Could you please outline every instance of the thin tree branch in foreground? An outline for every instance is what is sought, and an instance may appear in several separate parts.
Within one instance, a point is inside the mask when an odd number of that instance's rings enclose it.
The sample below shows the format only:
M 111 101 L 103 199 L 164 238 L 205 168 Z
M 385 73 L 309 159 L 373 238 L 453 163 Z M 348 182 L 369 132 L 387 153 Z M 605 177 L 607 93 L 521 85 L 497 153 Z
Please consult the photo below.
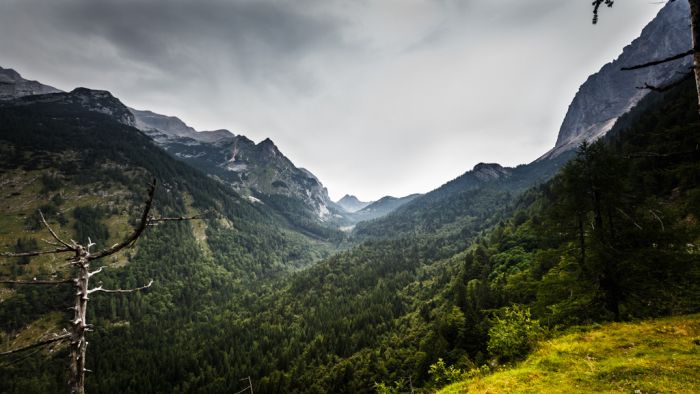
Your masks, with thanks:
M 642 90 L 648 89 L 657 92 L 664 92 L 669 90 L 681 84 L 694 76 L 694 72 L 689 72 L 679 79 L 673 82 L 663 86 L 659 86 L 651 85 L 647 83 L 641 87 L 636 88 Z
M 66 247 L 67 249 L 75 251 L 76 249 L 76 245 L 75 241 L 73 241 L 73 245 L 69 244 L 61 239 L 51 227 L 46 220 L 41 210 L 39 210 L 39 214 L 42 222 L 47 229 L 55 240 Z
M 141 287 L 129 289 L 105 289 L 101 286 L 89 290 L 88 293 L 89 294 L 96 292 L 115 293 L 128 293 L 140 291 L 144 290 L 150 287 L 151 287 L 154 282 L 154 280 L 150 280 L 148 284 Z
M 23 347 L 15 349 L 10 350 L 5 352 L 0 352 L 0 356 L 8 355 L 20 352 L 34 348 L 69 339 L 71 336 L 71 334 L 67 333 L 62 335 L 49 339 L 42 341 L 37 342 L 33 344 Z
M 74 283 L 74 280 L 71 279 L 67 280 L 62 280 L 58 281 L 54 280 L 0 280 L 0 284 L 9 284 L 32 285 L 50 285 L 59 284 Z
M 89 260 L 95 260 L 113 254 L 126 247 L 134 243 L 141 235 L 149 223 L 149 214 L 151 209 L 155 191 L 156 181 L 154 178 L 149 189 L 148 197 L 139 225 L 130 236 L 123 241 L 88 257 Z
M 27 257 L 43 255 L 50 254 L 55 254 L 69 252 L 74 252 L 74 249 L 62 248 L 58 248 L 58 249 L 43 251 L 20 252 L 16 253 L 8 252 L 0 252 L 0 256 L 7 257 Z
M 632 66 L 622 67 L 621 70 L 624 71 L 636 70 L 653 66 L 680 59 L 694 54 L 696 50 L 692 49 L 688 50 L 688 51 L 678 54 L 662 59 L 656 60 L 642 64 Z

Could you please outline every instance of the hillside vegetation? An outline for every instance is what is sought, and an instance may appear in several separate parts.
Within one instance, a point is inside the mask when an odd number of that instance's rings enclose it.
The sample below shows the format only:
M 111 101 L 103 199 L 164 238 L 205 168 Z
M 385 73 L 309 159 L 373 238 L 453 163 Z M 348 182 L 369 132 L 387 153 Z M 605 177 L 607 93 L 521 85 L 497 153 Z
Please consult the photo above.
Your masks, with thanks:
M 575 326 L 700 312 L 700 226 L 700 125 L 694 88 L 689 82 L 670 92 L 648 96 L 601 141 L 581 147 L 554 178 L 527 191 L 533 180 L 559 167 L 554 162 L 513 168 L 523 176 L 483 182 L 473 172 L 409 203 L 385 218 L 357 227 L 358 245 L 329 257 L 331 247 L 295 232 L 285 218 L 253 203 L 157 149 L 146 136 L 103 115 L 47 104 L 0 107 L 3 169 L 19 186 L 6 189 L 13 203 L 29 202 L 2 222 L 23 233 L 1 234 L 6 248 L 25 249 L 41 241 L 30 211 L 45 204 L 56 205 L 50 222 L 80 237 L 95 233 L 108 243 L 128 226 L 121 219 L 141 207 L 144 179 L 156 175 L 163 186 L 155 202 L 160 214 L 213 213 L 213 217 L 202 224 L 183 223 L 153 228 L 121 264 L 101 277 L 107 287 L 131 287 L 155 278 L 155 286 L 146 293 L 107 299 L 96 296 L 89 313 L 98 329 L 90 336 L 88 391 L 104 393 L 216 393 L 241 391 L 241 379 L 250 376 L 257 393 L 368 393 L 384 387 L 395 392 L 407 382 L 427 392 L 455 381 L 455 371 L 516 362 L 526 356 L 543 331 Z M 46 316 L 70 298 L 70 290 L 10 288 L 0 293 L 0 322 L 3 350 L 23 338 L 22 332 L 50 324 Z M 0 368 L 0 393 L 63 392 L 65 352 L 60 349 L 17 360 Z M 2 274 L 24 278 L 36 273 L 45 277 L 55 274 L 41 261 L 14 261 L 4 264 Z M 86 195 L 93 204 L 114 195 L 116 204 L 87 209 L 80 201 Z
M 438 394 L 477 393 L 688 393 L 700 392 L 700 314 L 627 323 L 611 323 L 598 327 L 582 327 L 580 331 L 542 342 L 526 360 L 512 367 L 487 375 L 470 378 L 442 389 Z

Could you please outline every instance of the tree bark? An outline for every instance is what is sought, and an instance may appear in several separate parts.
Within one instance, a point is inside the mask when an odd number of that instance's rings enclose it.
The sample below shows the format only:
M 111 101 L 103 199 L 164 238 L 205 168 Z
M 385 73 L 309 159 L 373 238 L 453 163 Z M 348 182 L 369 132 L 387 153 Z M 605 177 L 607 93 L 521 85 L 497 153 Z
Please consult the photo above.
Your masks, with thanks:
M 89 253 L 81 247 L 78 252 L 80 255 L 76 265 L 80 271 L 75 285 L 76 291 L 74 305 L 74 319 L 72 323 L 70 377 L 69 382 L 71 389 L 71 394 L 85 394 L 84 388 L 85 374 L 87 341 L 85 335 L 88 327 L 86 319 L 87 305 L 89 293 L 89 289 L 88 285 L 90 275 L 89 268 L 90 263 L 87 257 Z
M 697 94 L 698 96 L 698 111 L 700 114 L 700 0 L 690 0 L 690 13 L 692 37 L 692 43 L 694 51 L 693 56 L 693 63 Z

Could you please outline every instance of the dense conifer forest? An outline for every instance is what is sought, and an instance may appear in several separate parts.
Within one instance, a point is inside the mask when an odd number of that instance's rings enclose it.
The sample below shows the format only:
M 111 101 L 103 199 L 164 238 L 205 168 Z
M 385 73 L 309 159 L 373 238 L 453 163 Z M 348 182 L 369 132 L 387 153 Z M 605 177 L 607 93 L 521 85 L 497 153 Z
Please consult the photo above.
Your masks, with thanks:
M 480 371 L 524 358 L 538 340 L 575 325 L 693 313 L 700 311 L 700 270 L 697 247 L 700 236 L 700 130 L 694 86 L 688 82 L 667 93 L 649 95 L 600 141 L 582 145 L 550 180 L 540 184 L 524 167 L 518 183 L 471 184 L 459 179 L 381 219 L 363 223 L 352 233 L 297 231 L 285 217 L 274 215 L 159 150 L 145 135 L 106 116 L 59 104 L 43 103 L 20 106 L 0 105 L 0 163 L 6 176 L 8 201 L 32 200 L 22 208 L 3 215 L 2 242 L 16 251 L 32 250 L 41 243 L 42 229 L 33 213 L 39 207 L 52 225 L 80 240 L 88 237 L 100 244 L 109 244 L 133 224 L 126 220 L 139 210 L 150 175 L 163 184 L 155 199 L 163 215 L 202 214 L 206 220 L 153 227 L 121 261 L 117 260 L 99 279 L 108 287 L 133 287 L 153 278 L 156 284 L 146 292 L 114 297 L 94 296 L 89 312 L 96 328 L 89 341 L 87 392 L 234 393 L 246 386 L 240 379 L 250 376 L 257 393 L 332 393 L 391 392 L 407 383 L 427 392 L 461 378 L 457 371 Z M 5 347 L 27 338 L 14 336 L 28 326 L 37 328 L 36 334 L 69 320 L 70 286 L 46 288 L 12 287 L 0 294 L 0 341 Z M 65 392 L 67 350 L 61 346 L 0 360 L 0 392 Z M 64 276 L 55 260 L 3 259 L 0 274 L 12 278 Z M 561 162 L 547 170 L 553 175 Z

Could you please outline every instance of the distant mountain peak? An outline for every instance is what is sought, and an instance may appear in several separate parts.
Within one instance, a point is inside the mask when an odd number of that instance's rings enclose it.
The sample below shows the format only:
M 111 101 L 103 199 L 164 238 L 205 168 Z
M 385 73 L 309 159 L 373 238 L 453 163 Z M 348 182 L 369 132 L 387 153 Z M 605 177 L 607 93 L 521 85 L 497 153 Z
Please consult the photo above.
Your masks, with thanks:
M 9 100 L 21 97 L 34 95 L 54 93 L 59 93 L 63 91 L 50 86 L 42 84 L 36 81 L 24 79 L 18 72 L 11 68 L 4 68 L 0 67 L 0 100 Z
M 373 202 L 363 202 L 359 200 L 356 196 L 347 194 L 335 203 L 339 205 L 348 212 L 352 213 L 360 210 L 371 204 Z
M 478 164 L 473 168 L 472 172 L 479 180 L 483 181 L 487 181 L 499 179 L 510 175 L 511 171 L 510 169 L 504 167 L 497 163 L 482 163 L 484 162 Z

